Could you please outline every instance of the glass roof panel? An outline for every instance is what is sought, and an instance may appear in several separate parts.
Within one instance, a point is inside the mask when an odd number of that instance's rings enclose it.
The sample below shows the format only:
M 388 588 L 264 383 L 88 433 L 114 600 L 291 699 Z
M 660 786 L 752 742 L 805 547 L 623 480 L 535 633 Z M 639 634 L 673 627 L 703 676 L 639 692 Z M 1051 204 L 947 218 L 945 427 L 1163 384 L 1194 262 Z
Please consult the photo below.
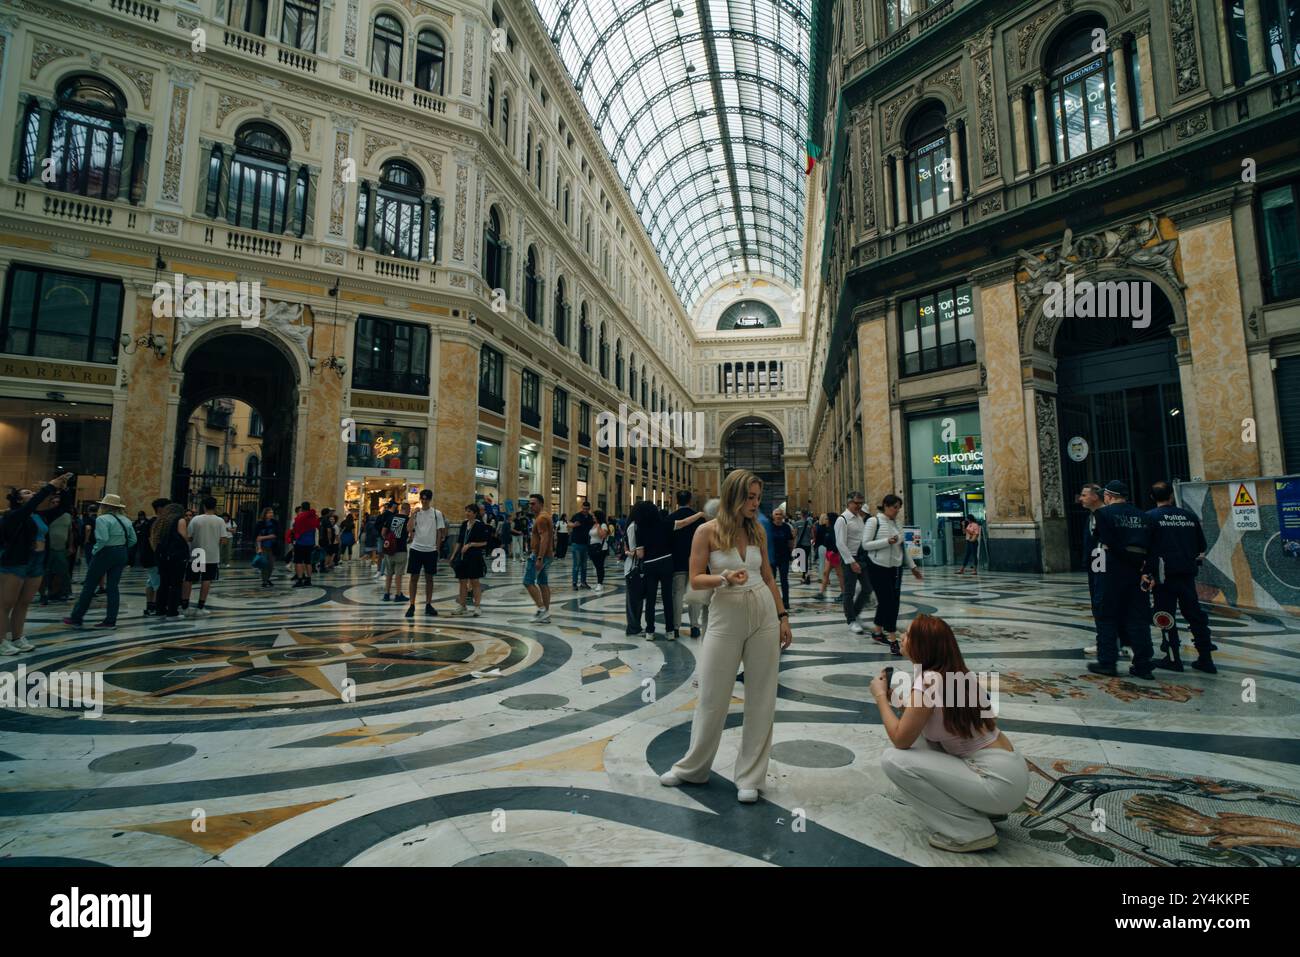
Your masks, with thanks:
M 805 188 L 802 133 L 806 125 L 811 0 L 534 0 L 538 11 L 686 308 L 691 309 L 697 296 L 720 277 L 743 271 L 772 275 L 797 285 L 800 279 Z

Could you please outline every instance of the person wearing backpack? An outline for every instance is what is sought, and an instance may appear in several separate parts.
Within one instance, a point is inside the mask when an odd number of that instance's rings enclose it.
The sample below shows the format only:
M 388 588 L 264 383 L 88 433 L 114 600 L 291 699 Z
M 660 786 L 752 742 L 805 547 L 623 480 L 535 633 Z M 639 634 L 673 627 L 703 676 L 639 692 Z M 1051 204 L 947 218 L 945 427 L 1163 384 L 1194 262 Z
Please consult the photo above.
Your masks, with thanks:
M 43 579 L 47 565 L 48 526 L 42 513 L 49 514 L 58 506 L 72 477 L 72 473 L 63 473 L 36 491 L 12 489 L 8 496 L 9 508 L 0 518 L 0 656 L 10 656 L 33 650 L 33 646 L 23 636 L 28 609 Z
M 894 655 L 901 655 L 897 632 L 897 619 L 901 598 L 902 574 L 904 565 L 911 570 L 914 577 L 919 581 L 923 579 L 922 573 L 905 547 L 903 531 L 896 520 L 904 502 L 902 498 L 891 493 L 884 497 L 877 514 L 864 522 L 862 548 L 865 553 L 867 575 L 876 597 L 877 605 L 874 621 L 875 627 L 871 635 L 874 641 L 888 645 Z
M 119 583 L 122 573 L 127 566 L 129 548 L 136 543 L 136 534 L 132 525 L 125 517 L 125 508 L 119 496 L 109 493 L 99 502 L 100 508 L 95 524 L 94 534 L 95 544 L 80 596 L 68 617 L 63 619 L 63 624 L 78 628 L 83 627 L 83 619 L 96 593 L 96 585 L 101 579 L 105 581 L 107 600 L 106 617 L 93 627 L 100 628 L 115 628 L 120 601 Z
M 409 520 L 409 504 L 404 502 L 397 511 L 390 512 L 386 521 L 381 527 L 383 542 L 382 550 L 384 555 L 383 566 L 385 581 L 384 601 L 409 601 L 408 597 L 401 592 L 402 576 L 406 561 L 407 544 Z M 397 581 L 397 591 L 395 595 L 391 595 L 394 576 Z

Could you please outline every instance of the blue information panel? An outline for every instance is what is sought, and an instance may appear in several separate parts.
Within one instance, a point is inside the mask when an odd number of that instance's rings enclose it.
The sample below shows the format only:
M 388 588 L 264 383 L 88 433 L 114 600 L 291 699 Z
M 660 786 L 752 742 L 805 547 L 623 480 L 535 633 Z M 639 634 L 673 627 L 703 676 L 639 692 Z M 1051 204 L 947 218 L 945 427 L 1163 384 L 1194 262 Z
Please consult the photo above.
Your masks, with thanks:
M 1284 543 L 1295 543 L 1295 547 L 1300 547 L 1300 479 L 1275 480 L 1275 494 L 1278 511 L 1279 532 Z

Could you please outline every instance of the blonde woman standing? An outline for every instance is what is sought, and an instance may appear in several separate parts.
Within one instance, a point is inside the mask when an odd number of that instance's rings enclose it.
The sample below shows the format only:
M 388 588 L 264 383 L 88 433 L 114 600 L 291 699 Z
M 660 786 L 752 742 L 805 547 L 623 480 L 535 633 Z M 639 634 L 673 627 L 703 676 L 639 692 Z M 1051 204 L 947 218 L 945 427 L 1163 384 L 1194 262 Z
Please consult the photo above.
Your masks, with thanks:
M 763 483 L 751 471 L 733 470 L 723 482 L 717 517 L 701 525 L 691 544 L 690 583 L 694 589 L 714 589 L 708 626 L 699 660 L 700 694 L 693 718 L 690 749 L 660 780 L 664 786 L 706 782 L 719 746 L 739 665 L 744 662 L 744 715 L 741 746 L 734 773 L 740 802 L 754 803 L 765 781 L 771 745 L 777 692 L 779 653 L 793 641 L 788 619 L 769 565 L 765 537 L 756 519 Z

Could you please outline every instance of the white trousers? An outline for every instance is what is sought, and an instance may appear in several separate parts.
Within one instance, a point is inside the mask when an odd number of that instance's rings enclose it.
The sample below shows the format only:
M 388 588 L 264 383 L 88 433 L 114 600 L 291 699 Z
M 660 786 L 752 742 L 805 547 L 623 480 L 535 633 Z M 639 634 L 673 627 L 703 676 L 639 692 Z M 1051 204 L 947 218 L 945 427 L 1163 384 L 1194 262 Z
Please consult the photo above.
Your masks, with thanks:
M 685 606 L 689 616 L 690 628 L 700 628 L 701 604 L 684 602 L 689 585 L 689 572 L 675 572 L 673 578 L 673 597 L 675 618 L 680 628 L 684 625 L 683 618 L 683 606 Z
M 908 749 L 890 748 L 883 753 L 881 763 L 885 774 L 907 797 L 918 815 L 930 829 L 961 843 L 971 842 L 995 832 L 989 815 L 1008 814 L 1022 804 L 1028 792 L 1029 776 L 1025 760 L 1018 752 L 986 747 L 964 758 L 948 754 L 922 737 Z
M 761 788 L 765 782 L 770 753 L 776 703 L 780 649 L 780 628 L 771 590 L 764 586 L 740 589 L 719 588 L 714 594 L 698 660 L 699 697 L 693 717 L 690 747 L 687 754 L 672 767 L 684 781 L 702 783 L 707 780 L 721 740 L 739 665 L 744 664 L 744 708 L 741 746 L 733 775 L 737 788 Z

